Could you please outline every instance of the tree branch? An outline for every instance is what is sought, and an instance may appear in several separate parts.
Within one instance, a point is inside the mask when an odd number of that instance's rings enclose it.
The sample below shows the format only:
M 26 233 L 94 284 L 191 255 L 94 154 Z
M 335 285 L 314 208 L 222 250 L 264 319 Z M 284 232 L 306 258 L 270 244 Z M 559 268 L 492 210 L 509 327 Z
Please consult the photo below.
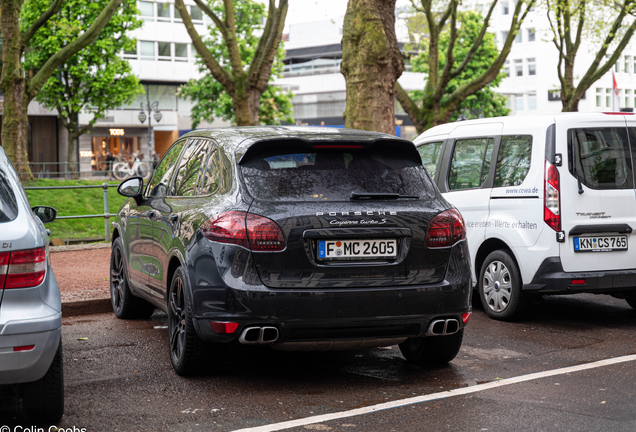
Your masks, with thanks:
M 239 51 L 236 33 L 236 29 L 234 7 L 233 0 L 223 0 L 225 12 L 225 22 L 227 31 L 225 37 L 226 45 L 228 49 L 230 64 L 234 76 L 237 77 L 244 75 L 243 65 Z
M 71 42 L 51 57 L 37 73 L 34 77 L 29 80 L 27 86 L 27 97 L 29 101 L 32 100 L 58 66 L 66 61 L 71 57 L 94 41 L 115 12 L 123 0 L 110 0 L 89 28 L 80 36 Z
M 234 83 L 229 73 L 223 68 L 220 65 L 212 55 L 194 27 L 190 16 L 183 1 L 184 0 L 175 0 L 175 6 L 178 10 L 181 16 L 183 22 L 197 52 L 201 57 L 206 66 L 216 80 L 223 85 L 230 95 L 233 95 L 234 91 Z
M 420 130 L 422 127 L 419 121 L 418 121 L 422 111 L 412 99 L 409 95 L 408 92 L 403 89 L 400 84 L 396 80 L 395 87 L 395 96 L 405 111 L 408 115 L 412 122 L 416 127 L 419 133 L 425 132 L 424 130 Z
M 23 48 L 27 45 L 30 40 L 41 27 L 60 9 L 63 3 L 63 0 L 54 0 L 49 7 L 26 31 L 22 32 L 21 39 Z
M 280 0 L 278 9 L 275 7 L 274 0 L 270 0 L 270 4 L 265 29 L 255 52 L 254 58 L 250 66 L 248 78 L 249 85 L 260 91 L 265 91 L 271 73 L 271 69 L 280 43 L 288 9 L 288 0 Z
M 223 22 L 206 3 L 200 0 L 194 0 L 197 5 L 210 17 L 218 28 L 223 34 L 227 30 L 225 25 Z
M 483 24 L 477 39 L 475 41 L 471 47 L 466 57 L 461 64 L 456 69 L 451 71 L 450 76 L 450 80 L 460 75 L 465 69 L 472 59 L 482 43 L 488 27 L 490 18 L 497 3 L 497 0 L 494 0 L 490 7 L 487 15 L 484 20 Z
M 451 4 L 455 5 L 451 14 L 450 29 L 450 34 L 446 57 L 446 61 L 444 68 L 434 91 L 433 97 L 437 101 L 441 100 L 447 85 L 451 78 L 450 77 L 452 66 L 454 62 L 454 55 L 453 53 L 455 44 L 457 37 L 457 8 L 458 4 L 455 0 L 451 0 Z

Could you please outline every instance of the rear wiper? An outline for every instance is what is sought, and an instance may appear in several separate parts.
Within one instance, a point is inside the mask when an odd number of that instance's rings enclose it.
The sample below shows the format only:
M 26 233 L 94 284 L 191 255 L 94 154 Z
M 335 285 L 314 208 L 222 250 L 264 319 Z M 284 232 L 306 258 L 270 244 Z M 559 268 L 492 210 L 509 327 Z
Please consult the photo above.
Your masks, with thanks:
M 367 199 L 371 200 L 376 199 L 398 199 L 402 198 L 411 199 L 419 199 L 419 196 L 413 195 L 403 195 L 396 193 L 362 193 L 352 192 L 350 196 L 350 200 L 362 200 Z

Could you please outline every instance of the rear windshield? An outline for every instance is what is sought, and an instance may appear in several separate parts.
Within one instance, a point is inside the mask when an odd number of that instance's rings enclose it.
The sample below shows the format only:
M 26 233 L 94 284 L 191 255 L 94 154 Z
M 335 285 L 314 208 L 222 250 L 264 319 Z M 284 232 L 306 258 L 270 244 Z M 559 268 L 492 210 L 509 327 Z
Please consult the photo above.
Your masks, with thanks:
M 632 160 L 626 128 L 585 128 L 569 130 L 569 147 L 568 151 L 569 169 L 572 175 L 579 178 L 582 184 L 592 189 L 600 190 L 607 189 L 633 189 Z
M 0 169 L 0 223 L 12 221 L 17 217 L 18 209 L 16 198 L 12 189 L 4 172 Z
M 421 164 L 404 156 L 400 156 L 400 152 L 385 145 L 363 150 L 336 149 L 308 151 L 304 148 L 262 152 L 249 158 L 241 163 L 241 170 L 247 187 L 251 195 L 260 200 L 287 201 L 342 201 L 349 200 L 352 192 L 361 193 L 388 193 L 404 195 L 413 195 L 423 198 L 433 197 L 435 193 L 434 186 Z

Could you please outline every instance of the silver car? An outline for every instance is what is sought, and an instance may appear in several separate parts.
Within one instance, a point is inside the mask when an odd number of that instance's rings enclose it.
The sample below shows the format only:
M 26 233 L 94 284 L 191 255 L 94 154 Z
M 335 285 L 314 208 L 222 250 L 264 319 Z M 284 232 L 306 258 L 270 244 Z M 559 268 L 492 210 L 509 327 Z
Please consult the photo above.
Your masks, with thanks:
M 0 146 L 0 394 L 22 397 L 26 418 L 37 423 L 55 423 L 62 418 L 64 407 L 64 395 L 61 331 L 62 319 L 60 290 L 51 268 L 48 246 L 48 232 L 42 223 L 54 220 L 57 212 L 51 207 L 36 207 L 32 209 L 15 171 L 4 151 Z

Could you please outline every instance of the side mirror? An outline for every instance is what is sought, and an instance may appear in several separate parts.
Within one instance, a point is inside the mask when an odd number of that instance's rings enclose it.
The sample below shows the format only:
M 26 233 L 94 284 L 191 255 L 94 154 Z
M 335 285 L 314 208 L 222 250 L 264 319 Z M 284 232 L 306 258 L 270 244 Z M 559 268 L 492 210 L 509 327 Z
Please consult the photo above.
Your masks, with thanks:
M 135 201 L 139 204 L 142 196 L 143 184 L 143 177 L 132 177 L 122 182 L 118 187 L 117 192 L 121 195 L 125 197 L 130 197 L 135 199 Z
M 46 206 L 36 206 L 32 207 L 33 213 L 44 223 L 48 223 L 54 221 L 57 215 L 56 209 Z

